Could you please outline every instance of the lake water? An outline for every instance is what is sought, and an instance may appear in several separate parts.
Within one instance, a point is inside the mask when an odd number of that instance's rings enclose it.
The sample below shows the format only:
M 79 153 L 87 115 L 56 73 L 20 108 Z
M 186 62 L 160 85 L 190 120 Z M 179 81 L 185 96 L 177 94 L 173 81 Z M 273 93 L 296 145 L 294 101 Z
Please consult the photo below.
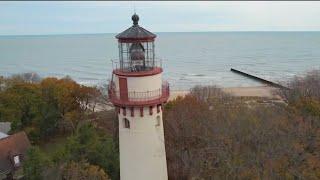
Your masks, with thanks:
M 273 81 L 282 83 L 296 75 L 302 75 L 306 72 L 315 69 L 320 69 L 320 32 L 212 32 L 202 33 L 157 33 L 156 46 L 156 57 L 163 59 L 164 77 L 170 83 L 172 88 L 178 90 L 185 90 L 197 84 L 206 85 L 216 85 L 224 87 L 249 86 L 261 85 L 260 83 L 231 72 L 230 67 Z M 63 35 L 29 36 L 0 36 L 0 75 L 7 76 L 18 73 L 29 72 L 37 72 L 41 77 L 51 76 L 62 77 L 68 75 L 78 82 L 87 85 L 106 83 L 111 76 L 112 66 L 111 59 L 118 59 L 117 42 L 113 34 L 93 34 L 89 35 Z

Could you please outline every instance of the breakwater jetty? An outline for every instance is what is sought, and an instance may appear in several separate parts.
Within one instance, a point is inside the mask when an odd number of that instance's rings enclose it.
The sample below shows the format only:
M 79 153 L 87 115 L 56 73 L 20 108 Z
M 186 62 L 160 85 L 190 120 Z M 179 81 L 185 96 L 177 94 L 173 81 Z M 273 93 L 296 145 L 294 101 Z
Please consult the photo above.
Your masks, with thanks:
M 237 70 L 233 68 L 230 69 L 230 70 L 235 73 L 245 76 L 252 79 L 263 83 L 274 87 L 280 88 L 289 89 L 289 88 L 279 84 L 273 82 L 259 77 L 243 72 L 239 70 Z

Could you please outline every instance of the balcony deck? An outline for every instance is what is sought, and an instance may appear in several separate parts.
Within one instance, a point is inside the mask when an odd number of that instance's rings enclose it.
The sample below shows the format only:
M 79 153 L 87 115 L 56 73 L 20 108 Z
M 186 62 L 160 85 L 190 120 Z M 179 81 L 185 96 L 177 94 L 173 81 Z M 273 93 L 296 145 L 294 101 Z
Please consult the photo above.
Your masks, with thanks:
M 161 71 L 163 71 L 161 67 L 154 67 L 153 69 L 144 71 L 133 72 L 125 71 L 119 68 L 120 69 L 115 69 L 114 68 L 113 73 L 120 76 L 133 77 L 137 77 L 148 76 L 155 75 L 161 73 L 163 72 Z
M 165 103 L 168 99 L 170 94 L 170 90 L 169 85 L 166 81 L 164 84 L 163 82 L 162 88 L 154 91 L 140 92 L 124 92 L 116 91 L 113 85 L 109 85 L 108 93 L 111 101 L 114 105 L 121 106 L 148 106 Z
M 122 76 L 133 77 L 149 76 L 158 74 L 162 72 L 163 72 L 162 65 L 162 60 L 155 60 L 149 61 L 145 60 L 138 63 L 134 61 L 126 61 L 112 60 L 113 72 L 114 74 Z

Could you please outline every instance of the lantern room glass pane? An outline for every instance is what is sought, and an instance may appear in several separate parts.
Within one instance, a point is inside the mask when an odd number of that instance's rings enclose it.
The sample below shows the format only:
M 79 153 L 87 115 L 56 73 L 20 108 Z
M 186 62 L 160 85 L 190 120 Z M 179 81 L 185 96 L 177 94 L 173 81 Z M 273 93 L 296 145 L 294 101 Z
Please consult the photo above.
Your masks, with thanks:
M 144 71 L 154 69 L 155 65 L 154 42 L 129 42 L 123 43 L 125 42 L 119 42 L 119 53 L 120 65 L 120 69 L 124 71 L 133 72 Z

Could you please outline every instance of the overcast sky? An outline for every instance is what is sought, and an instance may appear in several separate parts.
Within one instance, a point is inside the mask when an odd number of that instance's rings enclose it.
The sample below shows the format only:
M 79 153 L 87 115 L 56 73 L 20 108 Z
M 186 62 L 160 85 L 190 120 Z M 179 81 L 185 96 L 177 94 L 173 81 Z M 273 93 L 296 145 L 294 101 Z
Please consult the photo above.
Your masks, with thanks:
M 2 2 L 0 4 L 0 35 L 51 34 L 71 34 L 94 33 L 109 33 L 120 32 L 128 27 L 132 24 L 131 19 L 135 7 L 137 13 L 140 17 L 139 24 L 148 29 L 155 32 L 183 32 L 206 31 L 320 31 L 320 2 L 282 2 L 270 1 L 264 2 L 260 1 L 256 2 L 249 1 L 227 2 L 212 2 L 208 1 L 202 2 L 148 2 L 144 1 L 136 2 L 131 1 L 127 2 L 70 2 Z

